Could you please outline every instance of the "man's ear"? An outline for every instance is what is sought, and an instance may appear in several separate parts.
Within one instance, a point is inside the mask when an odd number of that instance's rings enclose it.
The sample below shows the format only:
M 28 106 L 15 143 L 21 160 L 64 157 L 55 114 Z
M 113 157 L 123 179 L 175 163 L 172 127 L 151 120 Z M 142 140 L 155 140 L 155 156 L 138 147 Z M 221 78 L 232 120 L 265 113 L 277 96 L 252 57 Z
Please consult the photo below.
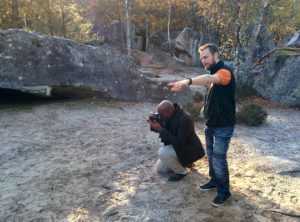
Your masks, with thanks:
M 219 54 L 220 53 L 216 52 L 213 54 L 214 60 L 218 60 L 219 58 Z

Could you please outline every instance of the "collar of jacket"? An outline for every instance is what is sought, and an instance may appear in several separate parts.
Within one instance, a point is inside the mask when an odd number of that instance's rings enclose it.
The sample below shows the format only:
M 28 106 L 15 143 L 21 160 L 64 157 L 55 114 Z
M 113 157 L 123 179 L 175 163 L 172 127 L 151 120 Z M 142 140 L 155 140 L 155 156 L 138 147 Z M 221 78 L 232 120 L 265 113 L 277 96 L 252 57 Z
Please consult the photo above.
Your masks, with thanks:
M 175 110 L 172 116 L 167 122 L 169 123 L 173 120 L 177 118 L 179 115 L 180 117 L 181 110 L 180 105 L 176 103 L 174 103 Z
M 219 61 L 219 62 L 214 64 L 211 66 L 210 66 L 208 70 L 210 71 L 210 74 L 214 74 L 223 67 L 224 67 L 224 62 L 223 61 Z

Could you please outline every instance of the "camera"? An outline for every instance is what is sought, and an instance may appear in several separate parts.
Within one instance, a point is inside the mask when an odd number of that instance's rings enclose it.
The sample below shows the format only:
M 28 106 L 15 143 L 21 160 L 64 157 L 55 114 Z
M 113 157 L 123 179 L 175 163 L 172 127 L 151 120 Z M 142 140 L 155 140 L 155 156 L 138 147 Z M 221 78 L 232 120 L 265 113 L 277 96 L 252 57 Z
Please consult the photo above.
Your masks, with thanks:
M 162 116 L 163 115 L 161 115 L 158 113 L 151 113 L 149 117 L 149 121 L 153 122 L 157 122 L 162 126 L 164 126 L 165 121 L 164 120 Z M 151 131 L 155 131 L 156 130 L 150 129 Z
M 149 117 L 149 120 L 152 122 L 156 121 L 157 122 L 162 126 L 163 126 L 164 122 L 162 115 L 161 115 L 158 113 L 151 113 Z

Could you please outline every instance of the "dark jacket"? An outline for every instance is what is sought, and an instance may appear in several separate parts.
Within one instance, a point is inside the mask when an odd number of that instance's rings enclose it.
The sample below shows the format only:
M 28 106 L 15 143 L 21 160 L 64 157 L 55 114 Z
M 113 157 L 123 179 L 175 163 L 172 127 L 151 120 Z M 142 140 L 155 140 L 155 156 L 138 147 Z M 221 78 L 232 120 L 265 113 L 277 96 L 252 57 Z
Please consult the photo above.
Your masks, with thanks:
M 230 71 L 231 77 L 229 84 L 223 85 L 213 84 L 212 88 L 208 91 L 205 97 L 204 113 L 206 121 L 206 125 L 209 127 L 225 127 L 234 126 L 236 121 L 235 112 L 235 77 L 231 69 L 225 65 L 223 61 L 219 61 L 218 63 L 209 68 L 210 74 L 214 74 L 221 69 L 225 69 Z
M 173 145 L 179 161 L 181 165 L 185 167 L 199 159 L 203 157 L 205 154 L 202 144 L 195 132 L 194 125 L 191 116 L 187 114 L 184 110 L 182 110 L 178 104 L 174 104 L 175 111 L 171 119 L 167 121 L 162 129 L 161 128 L 160 135 L 161 141 L 166 145 Z

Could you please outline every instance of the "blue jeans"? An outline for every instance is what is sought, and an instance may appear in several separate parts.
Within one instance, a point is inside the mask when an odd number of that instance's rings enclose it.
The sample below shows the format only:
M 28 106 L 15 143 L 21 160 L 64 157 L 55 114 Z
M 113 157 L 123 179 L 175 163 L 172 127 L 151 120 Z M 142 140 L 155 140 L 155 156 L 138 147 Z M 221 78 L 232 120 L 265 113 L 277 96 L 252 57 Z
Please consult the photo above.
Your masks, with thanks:
M 209 174 L 211 178 L 209 184 L 216 186 L 218 195 L 225 198 L 230 195 L 229 186 L 229 175 L 227 159 L 227 153 L 229 146 L 230 141 L 234 130 L 234 126 L 230 127 L 205 127 L 204 131 L 205 133 L 206 146 L 207 150 L 207 154 L 209 162 Z

